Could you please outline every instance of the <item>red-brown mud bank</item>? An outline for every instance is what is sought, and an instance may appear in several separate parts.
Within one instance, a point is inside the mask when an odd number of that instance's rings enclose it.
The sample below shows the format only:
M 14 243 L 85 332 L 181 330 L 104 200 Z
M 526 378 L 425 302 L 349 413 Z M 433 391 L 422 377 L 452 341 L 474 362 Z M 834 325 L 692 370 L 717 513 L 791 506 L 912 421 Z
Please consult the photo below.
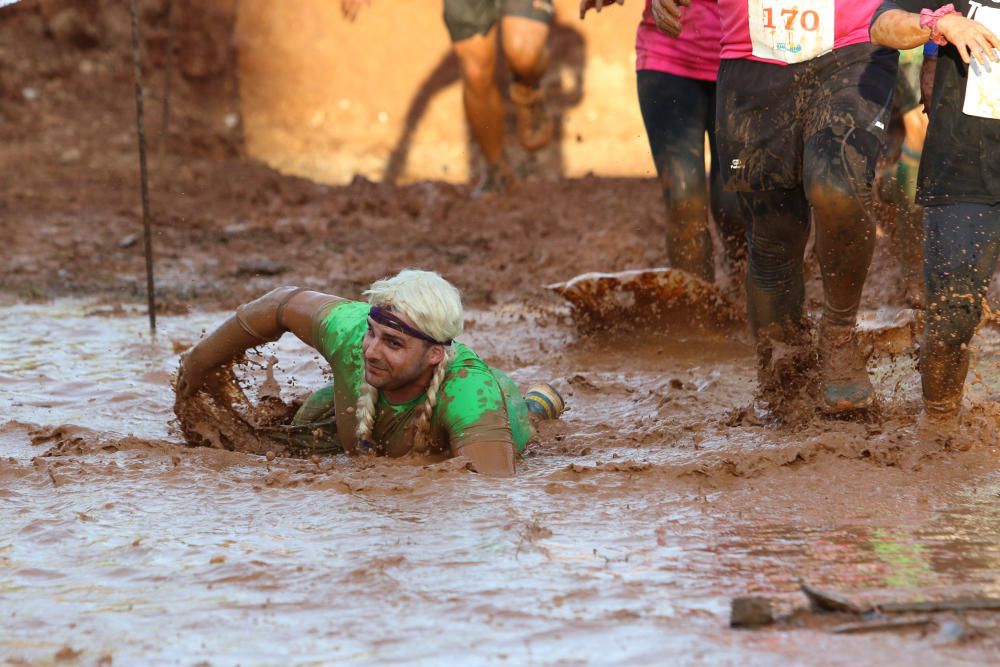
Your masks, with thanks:
M 988 661 L 998 648 L 996 613 L 938 614 L 924 628 L 850 637 L 828 633 L 841 619 L 795 617 L 771 629 L 738 632 L 727 627 L 730 598 L 752 592 L 770 597 L 782 615 L 804 606 L 799 577 L 824 588 L 900 599 L 1000 594 L 996 580 L 1000 557 L 996 421 L 975 412 L 963 430 L 945 438 L 920 437 L 912 419 L 918 391 L 910 360 L 875 364 L 883 411 L 868 422 L 817 420 L 793 430 L 750 424 L 739 410 L 752 400 L 753 357 L 748 346 L 731 337 L 582 339 L 559 316 L 566 310 L 513 307 L 471 312 L 467 341 L 522 385 L 553 380 L 571 407 L 558 422 L 546 423 L 513 481 L 486 480 L 455 462 L 267 458 L 236 452 L 185 447 L 170 425 L 170 372 L 186 339 L 221 320 L 223 313 L 164 317 L 155 342 L 145 337 L 143 316 L 87 316 L 96 305 L 64 303 L 7 309 L 64 345 L 21 347 L 10 316 L 0 330 L 5 348 L 23 351 L 0 363 L 0 390 L 16 398 L 0 431 L 3 567 L 0 584 L 4 613 L 0 655 L 33 663 L 73 652 L 80 663 L 145 661 L 298 662 L 515 664 L 795 663 L 848 664 L 903 661 L 915 664 Z M 324 380 L 313 354 L 292 340 L 263 351 L 279 356 L 278 373 L 286 399 Z M 979 359 L 984 382 L 973 389 L 975 401 L 998 394 L 995 373 Z M 985 330 L 976 342 L 984 347 L 997 337 Z

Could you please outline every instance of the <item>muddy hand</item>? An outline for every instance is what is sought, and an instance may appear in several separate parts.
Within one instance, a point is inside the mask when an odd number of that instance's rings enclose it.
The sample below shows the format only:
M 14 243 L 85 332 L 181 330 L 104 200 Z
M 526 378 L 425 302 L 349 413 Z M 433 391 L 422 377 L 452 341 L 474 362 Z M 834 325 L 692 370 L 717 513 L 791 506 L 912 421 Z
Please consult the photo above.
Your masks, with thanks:
M 957 48 L 961 57 L 966 64 L 970 64 L 973 57 L 982 66 L 990 69 L 989 61 L 1000 62 L 1000 57 L 997 50 L 1000 49 L 1000 39 L 984 25 L 976 21 L 964 17 L 958 14 L 951 14 L 942 17 L 937 24 L 937 28 L 941 35 Z
M 351 22 L 355 21 L 362 7 L 363 6 L 371 6 L 371 0 L 341 0 L 341 8 L 342 16 Z
M 651 5 L 652 12 L 657 28 L 671 36 L 676 36 L 680 34 L 681 30 L 681 7 L 686 7 L 690 5 L 691 0 L 652 0 Z
M 181 356 L 178 371 L 175 391 L 178 398 L 185 399 L 193 395 L 204 383 L 208 369 L 199 362 L 196 352 L 197 348 L 193 348 Z
M 599 13 L 604 6 L 612 4 L 624 5 L 624 0 L 580 0 L 579 13 L 580 19 L 584 19 L 587 11 L 594 9 Z

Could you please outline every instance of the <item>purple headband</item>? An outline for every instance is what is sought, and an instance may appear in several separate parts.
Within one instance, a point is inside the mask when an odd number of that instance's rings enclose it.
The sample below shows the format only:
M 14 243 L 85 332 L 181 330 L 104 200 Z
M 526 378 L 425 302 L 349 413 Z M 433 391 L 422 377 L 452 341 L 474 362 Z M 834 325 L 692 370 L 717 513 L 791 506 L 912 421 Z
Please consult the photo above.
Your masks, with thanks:
M 377 306 L 372 306 L 370 310 L 369 317 L 374 321 L 378 323 L 432 344 L 448 346 L 452 344 L 452 340 L 442 341 L 437 340 L 425 333 L 409 325 L 392 312 Z

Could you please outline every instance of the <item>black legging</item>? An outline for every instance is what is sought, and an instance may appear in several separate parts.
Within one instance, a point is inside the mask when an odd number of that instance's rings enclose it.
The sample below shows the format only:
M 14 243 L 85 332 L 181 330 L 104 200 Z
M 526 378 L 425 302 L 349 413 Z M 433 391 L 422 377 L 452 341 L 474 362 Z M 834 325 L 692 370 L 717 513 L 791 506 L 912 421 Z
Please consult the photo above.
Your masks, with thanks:
M 637 74 L 639 104 L 662 190 L 667 213 L 667 255 L 670 266 L 684 270 L 710 282 L 714 280 L 712 243 L 708 225 L 709 205 L 732 268 L 745 256 L 745 231 L 736 195 L 723 189 L 716 147 L 715 118 L 715 82 L 692 79 L 652 70 L 639 70 Z M 706 130 L 709 136 L 711 163 L 711 188 L 706 180 L 704 141 Z
M 982 301 L 987 292 L 1000 256 L 1000 205 L 960 203 L 955 205 L 925 207 L 924 273 L 926 289 L 927 315 L 924 344 L 921 349 L 920 363 L 924 397 L 930 403 L 941 404 L 939 409 L 950 410 L 961 397 L 969 362 L 968 345 L 982 316 Z
M 823 317 L 829 324 L 849 326 L 854 324 L 875 241 L 875 225 L 871 213 L 871 165 L 878 150 L 878 138 L 861 128 L 827 128 L 809 137 L 803 148 L 803 186 L 794 189 L 739 193 L 749 238 L 749 262 L 747 274 L 748 313 L 754 333 L 772 323 L 802 321 L 804 294 L 803 260 L 810 224 L 810 206 L 816 222 L 816 251 L 823 279 Z

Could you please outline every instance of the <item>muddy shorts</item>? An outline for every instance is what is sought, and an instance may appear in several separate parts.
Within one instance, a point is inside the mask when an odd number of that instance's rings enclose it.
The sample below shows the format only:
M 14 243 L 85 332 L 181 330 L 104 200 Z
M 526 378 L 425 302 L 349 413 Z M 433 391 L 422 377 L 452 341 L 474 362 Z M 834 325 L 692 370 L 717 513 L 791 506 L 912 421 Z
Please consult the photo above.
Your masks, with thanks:
M 723 177 L 726 189 L 748 192 L 798 188 L 803 182 L 803 147 L 823 133 L 830 134 L 837 141 L 844 140 L 858 147 L 868 160 L 868 183 L 873 179 L 876 160 L 884 147 L 897 68 L 897 52 L 865 43 L 843 47 L 811 60 L 786 66 L 749 60 L 722 60 L 719 71 L 717 94 L 717 129 Z
M 553 18 L 553 7 L 552 0 L 444 0 L 444 20 L 452 41 L 457 42 L 479 35 L 486 35 L 501 17 L 512 16 L 527 18 L 551 25 Z

